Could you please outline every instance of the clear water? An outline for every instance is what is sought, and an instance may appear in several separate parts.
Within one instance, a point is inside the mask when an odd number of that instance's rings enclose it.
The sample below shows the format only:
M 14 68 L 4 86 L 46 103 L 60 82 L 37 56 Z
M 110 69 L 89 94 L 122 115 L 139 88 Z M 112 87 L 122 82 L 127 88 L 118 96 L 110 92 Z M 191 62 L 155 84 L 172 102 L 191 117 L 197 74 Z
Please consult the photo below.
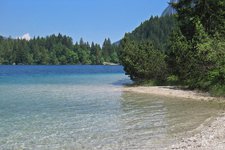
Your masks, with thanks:
M 216 115 L 220 110 L 224 108 L 222 104 L 216 103 L 196 102 L 196 101 L 153 96 L 144 94 L 131 93 L 122 91 L 123 85 L 131 82 L 127 76 L 125 76 L 121 66 L 0 66 L 0 149 L 29 149 L 45 150 L 70 149 L 131 149 L 156 149 L 161 148 L 172 142 L 175 136 L 180 135 L 197 127 L 208 118 Z

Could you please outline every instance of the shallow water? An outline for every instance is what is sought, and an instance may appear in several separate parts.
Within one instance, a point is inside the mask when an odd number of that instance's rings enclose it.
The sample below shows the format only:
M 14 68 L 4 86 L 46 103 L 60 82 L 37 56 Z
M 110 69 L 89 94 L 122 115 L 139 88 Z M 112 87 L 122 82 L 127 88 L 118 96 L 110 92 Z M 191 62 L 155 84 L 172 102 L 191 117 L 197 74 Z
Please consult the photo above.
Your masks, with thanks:
M 193 130 L 208 118 L 216 115 L 225 107 L 218 103 L 202 102 L 189 100 L 177 99 L 126 92 L 122 92 L 123 85 L 131 82 L 127 76 L 125 76 L 121 66 L 0 66 L 0 149 L 81 149 L 146 149 L 161 148 L 173 142 L 175 136 L 180 136 L 187 131 Z

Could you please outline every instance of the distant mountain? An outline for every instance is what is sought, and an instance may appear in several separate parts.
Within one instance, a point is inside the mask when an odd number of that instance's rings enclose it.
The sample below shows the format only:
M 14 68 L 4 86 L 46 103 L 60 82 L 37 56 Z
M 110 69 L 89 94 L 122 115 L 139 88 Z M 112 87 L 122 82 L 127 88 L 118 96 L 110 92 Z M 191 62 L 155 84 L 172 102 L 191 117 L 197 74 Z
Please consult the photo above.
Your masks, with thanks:
M 114 42 L 113 45 L 119 46 L 121 41 L 121 40 Z
M 177 3 L 180 1 L 178 0 L 170 0 L 169 6 L 163 11 L 162 16 L 171 15 L 176 14 L 176 10 L 171 6 L 171 3 Z

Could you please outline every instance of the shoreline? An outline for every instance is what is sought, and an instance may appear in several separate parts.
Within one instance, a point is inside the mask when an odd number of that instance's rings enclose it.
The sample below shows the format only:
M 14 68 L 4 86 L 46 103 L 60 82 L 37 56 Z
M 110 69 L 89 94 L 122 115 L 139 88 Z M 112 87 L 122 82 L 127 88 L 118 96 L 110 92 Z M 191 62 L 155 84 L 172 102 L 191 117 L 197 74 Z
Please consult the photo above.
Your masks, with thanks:
M 224 150 L 225 148 L 225 114 L 224 109 L 218 116 L 212 119 L 209 124 L 205 124 L 205 122 L 204 122 L 198 127 L 192 131 L 189 132 L 194 133 L 190 135 L 190 134 L 186 133 L 182 138 L 175 139 L 177 140 L 169 146 L 164 149 L 169 150 L 210 150 L 214 149 L 219 150 Z M 219 98 L 210 96 L 208 93 L 205 93 L 197 91 L 186 90 L 179 88 L 171 86 L 148 86 L 150 87 L 142 86 L 137 86 L 135 87 L 124 87 L 123 91 L 126 92 L 133 92 L 146 94 L 162 96 L 169 97 L 183 98 L 186 100 L 190 99 L 194 100 L 207 101 L 212 101 L 225 102 L 225 98 Z
M 194 130 L 198 132 L 193 135 L 189 136 L 179 139 L 177 139 L 175 143 L 172 145 L 164 149 L 169 150 L 213 150 L 213 149 L 220 150 L 224 150 L 225 148 L 225 123 L 224 125 L 225 119 L 225 112 L 223 112 L 213 119 L 211 123 L 206 125 L 204 125 L 204 123 Z
M 217 97 L 211 97 L 209 93 L 205 93 L 203 92 L 190 90 L 182 89 L 178 87 L 174 86 L 130 86 L 132 87 L 127 86 L 123 88 L 124 93 L 125 92 L 133 92 L 147 94 L 162 96 L 169 97 L 174 97 L 179 98 L 190 99 L 206 101 L 211 101 L 215 100 L 217 101 L 221 101 L 225 102 L 225 98 Z

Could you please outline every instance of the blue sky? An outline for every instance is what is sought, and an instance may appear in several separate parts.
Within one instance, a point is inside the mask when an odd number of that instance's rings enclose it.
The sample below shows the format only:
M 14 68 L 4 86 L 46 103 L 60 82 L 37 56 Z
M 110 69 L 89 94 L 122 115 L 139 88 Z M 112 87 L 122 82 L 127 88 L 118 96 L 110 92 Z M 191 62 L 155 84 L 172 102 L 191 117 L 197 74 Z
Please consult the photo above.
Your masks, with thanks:
M 150 18 L 151 15 L 155 16 L 157 15 L 161 15 L 162 11 L 168 6 L 168 0 L 0 0 L 0 35 L 7 36 L 18 37 L 23 35 L 29 33 L 31 37 L 36 36 L 43 36 L 61 33 L 72 37 L 74 41 L 78 41 L 82 36 L 85 41 L 93 41 L 101 44 L 105 38 L 110 38 L 113 42 L 122 38 L 126 32 L 130 32 L 142 22 Z

